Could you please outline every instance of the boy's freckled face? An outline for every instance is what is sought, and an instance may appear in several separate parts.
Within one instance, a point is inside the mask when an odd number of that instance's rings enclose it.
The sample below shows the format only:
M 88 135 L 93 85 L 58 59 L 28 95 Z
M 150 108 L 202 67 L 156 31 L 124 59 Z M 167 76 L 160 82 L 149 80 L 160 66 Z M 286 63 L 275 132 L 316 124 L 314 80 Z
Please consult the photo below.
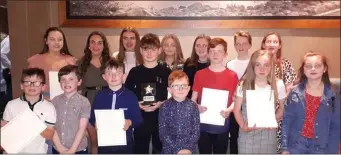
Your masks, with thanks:
M 77 91 L 78 86 L 80 86 L 81 82 L 81 80 L 79 80 L 74 72 L 72 72 L 66 75 L 61 76 L 60 83 L 60 85 L 62 89 L 65 93 L 71 93 Z
M 41 84 L 42 80 L 40 77 L 39 77 L 35 75 L 31 76 L 29 76 L 24 78 L 24 81 L 29 82 L 36 82 L 41 83 L 39 86 L 33 86 L 32 84 L 30 85 L 24 85 L 23 81 L 21 84 L 21 89 L 24 91 L 25 95 L 32 96 L 39 96 L 41 93 L 45 88 L 45 84 L 42 83 Z
M 227 56 L 227 52 L 224 51 L 224 49 L 223 45 L 219 44 L 214 48 L 210 48 L 209 51 L 209 57 L 211 64 L 219 64 L 223 62 L 224 58 L 225 57 Z
M 102 76 L 104 80 L 108 83 L 108 85 L 113 87 L 117 86 L 122 85 L 123 81 L 123 79 L 124 73 L 122 68 L 116 68 L 118 69 L 112 68 L 107 68 L 105 71 L 105 72 Z
M 184 99 L 186 98 L 188 93 L 190 89 L 190 87 L 186 78 L 182 78 L 180 79 L 175 79 L 173 83 L 168 88 L 168 90 L 173 97 L 176 98 Z

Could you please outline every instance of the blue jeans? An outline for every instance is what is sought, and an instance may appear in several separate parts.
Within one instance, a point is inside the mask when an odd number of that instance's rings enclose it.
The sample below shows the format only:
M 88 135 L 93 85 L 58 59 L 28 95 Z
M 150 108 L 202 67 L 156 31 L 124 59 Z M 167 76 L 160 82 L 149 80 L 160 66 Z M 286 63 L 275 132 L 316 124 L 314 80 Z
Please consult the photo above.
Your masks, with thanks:
M 53 144 L 52 140 L 46 140 L 46 142 L 45 142 L 48 146 L 47 154 L 53 154 L 52 150 L 52 146 Z
M 292 154 L 324 154 L 324 150 L 327 149 L 314 144 L 314 139 L 308 138 L 301 136 L 300 137 L 297 141 L 298 142 L 292 145 L 292 146 L 288 148 L 289 153 Z

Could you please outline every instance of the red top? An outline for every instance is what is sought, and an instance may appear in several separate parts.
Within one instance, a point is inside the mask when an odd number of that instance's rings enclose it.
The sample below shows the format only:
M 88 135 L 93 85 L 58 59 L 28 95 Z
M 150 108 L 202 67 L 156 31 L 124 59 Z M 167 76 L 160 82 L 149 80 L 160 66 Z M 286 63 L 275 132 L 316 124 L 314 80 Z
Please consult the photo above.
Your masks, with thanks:
M 314 138 L 314 125 L 318 109 L 321 102 L 320 99 L 322 98 L 319 96 L 313 96 L 309 94 L 306 91 L 305 95 L 306 99 L 306 116 L 303 127 L 302 132 L 302 136 L 306 137 L 307 138 Z
M 193 92 L 194 91 L 198 92 L 198 104 L 202 103 L 201 102 L 201 100 L 202 92 L 203 88 L 208 88 L 221 90 L 225 90 L 229 91 L 228 107 L 231 105 L 233 96 L 238 83 L 238 78 L 236 73 L 228 69 L 223 70 L 225 71 L 219 72 L 213 72 L 208 68 L 207 68 L 197 71 L 194 78 Z

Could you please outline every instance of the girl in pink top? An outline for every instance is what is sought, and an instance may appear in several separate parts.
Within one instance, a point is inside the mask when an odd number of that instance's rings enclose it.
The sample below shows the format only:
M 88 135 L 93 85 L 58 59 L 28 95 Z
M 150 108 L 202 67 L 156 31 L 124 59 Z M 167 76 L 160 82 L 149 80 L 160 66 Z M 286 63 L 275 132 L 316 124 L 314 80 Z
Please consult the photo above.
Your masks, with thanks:
M 34 55 L 28 59 L 28 66 L 29 68 L 36 67 L 42 68 L 44 70 L 46 77 L 46 86 L 47 86 L 44 92 L 43 91 L 44 97 L 44 98 L 49 99 L 49 90 L 50 92 L 49 85 L 49 77 L 48 75 L 49 71 L 59 71 L 59 69 L 69 64 L 75 65 L 74 64 L 76 63 L 77 59 L 71 55 L 68 49 L 68 48 L 65 36 L 61 29 L 57 27 L 51 27 L 46 30 L 46 31 L 44 35 L 44 46 L 42 50 L 39 54 Z

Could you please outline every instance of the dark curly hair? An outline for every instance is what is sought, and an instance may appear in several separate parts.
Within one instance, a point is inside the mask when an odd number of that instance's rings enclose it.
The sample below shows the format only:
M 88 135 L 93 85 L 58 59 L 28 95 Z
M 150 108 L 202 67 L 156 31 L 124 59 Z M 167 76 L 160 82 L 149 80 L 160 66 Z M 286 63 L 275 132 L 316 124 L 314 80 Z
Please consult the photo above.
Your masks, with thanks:
M 80 72 L 81 76 L 83 76 L 87 70 L 88 66 L 89 67 L 91 59 L 92 59 L 92 54 L 90 48 L 89 50 L 90 42 L 90 38 L 95 35 L 97 35 L 101 37 L 103 42 L 103 51 L 102 51 L 100 60 L 101 62 L 101 66 L 102 66 L 111 58 L 110 56 L 110 52 L 108 42 L 105 35 L 101 32 L 97 31 L 93 31 L 88 37 L 86 45 L 84 49 L 84 55 L 80 61 L 79 65 L 80 67 Z

